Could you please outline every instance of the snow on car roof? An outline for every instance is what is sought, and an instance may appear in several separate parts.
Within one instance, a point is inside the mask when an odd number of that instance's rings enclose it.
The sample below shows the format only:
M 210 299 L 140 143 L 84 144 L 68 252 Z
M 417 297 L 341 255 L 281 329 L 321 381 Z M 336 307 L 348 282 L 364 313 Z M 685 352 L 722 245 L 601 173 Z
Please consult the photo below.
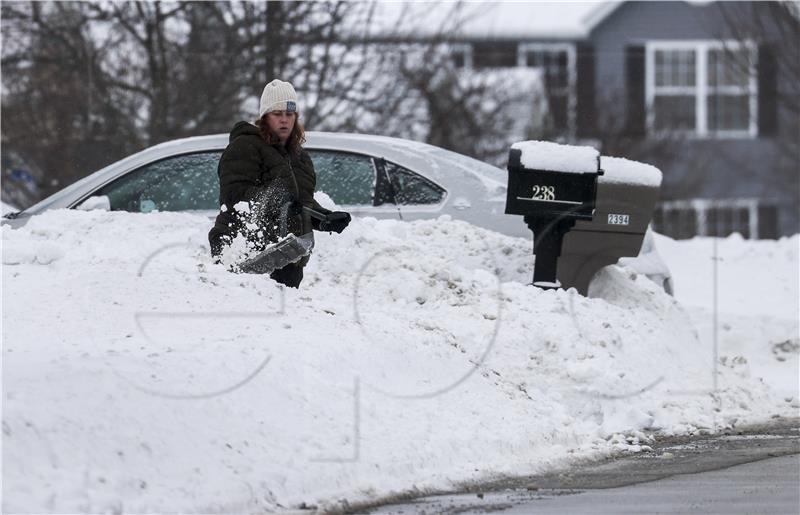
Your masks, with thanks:
M 546 141 L 524 141 L 515 143 L 510 147 L 521 151 L 521 163 L 524 168 L 536 170 L 542 170 L 573 173 L 597 172 L 599 152 L 592 147 L 584 146 L 565 145 Z
M 606 156 L 601 156 L 601 168 L 605 171 L 604 175 L 599 178 L 600 182 L 609 183 L 635 184 L 656 187 L 660 187 L 662 180 L 662 172 L 657 168 L 651 165 L 623 158 Z

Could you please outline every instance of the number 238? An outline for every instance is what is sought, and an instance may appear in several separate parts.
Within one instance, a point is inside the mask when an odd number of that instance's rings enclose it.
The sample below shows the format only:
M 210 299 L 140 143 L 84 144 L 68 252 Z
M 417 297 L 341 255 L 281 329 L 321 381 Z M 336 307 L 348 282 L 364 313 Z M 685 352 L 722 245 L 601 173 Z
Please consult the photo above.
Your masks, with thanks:
M 555 191 L 554 186 L 544 186 L 534 185 L 533 190 L 532 199 L 543 200 L 555 200 Z

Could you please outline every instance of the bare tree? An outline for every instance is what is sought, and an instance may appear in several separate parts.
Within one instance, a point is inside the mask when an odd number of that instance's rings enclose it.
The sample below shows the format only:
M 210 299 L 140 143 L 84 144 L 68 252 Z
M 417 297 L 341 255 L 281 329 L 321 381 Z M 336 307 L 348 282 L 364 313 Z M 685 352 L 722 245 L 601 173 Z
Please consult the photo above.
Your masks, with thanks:
M 304 98 L 312 100 L 304 114 L 307 124 L 328 122 L 327 99 L 343 96 L 358 97 L 352 86 L 370 63 L 364 57 L 348 67 L 340 66 L 342 54 L 352 53 L 357 44 L 339 45 L 344 29 L 354 34 L 368 24 L 373 4 L 344 2 L 96 2 L 2 3 L 3 130 L 4 173 L 15 167 L 25 167 L 34 178 L 34 187 L 21 189 L 25 198 L 16 199 L 23 207 L 100 167 L 148 145 L 183 136 L 226 131 L 237 119 L 253 117 L 259 92 L 267 80 L 278 77 L 295 82 Z M 5 198 L 18 184 L 9 174 L 4 182 Z
M 795 1 L 742 2 L 741 3 L 721 2 L 718 7 L 725 21 L 724 31 L 718 36 L 724 45 L 726 61 L 745 77 L 756 73 L 758 86 L 758 115 L 759 137 L 772 144 L 775 151 L 769 158 L 742 172 L 761 179 L 762 195 L 777 202 L 780 207 L 783 229 L 794 233 L 799 229 L 800 218 L 797 208 L 800 195 L 800 96 L 800 5 Z M 748 51 L 742 51 L 742 45 L 728 45 L 731 40 L 748 45 Z M 742 163 L 731 163 L 741 169 Z
M 722 2 L 717 5 L 725 21 L 724 31 L 718 36 L 724 47 L 727 63 L 743 76 L 757 74 L 759 94 L 759 131 L 761 135 L 771 137 L 775 142 L 791 168 L 790 178 L 797 185 L 797 168 L 800 164 L 800 67 L 800 7 L 797 2 L 787 1 L 783 2 L 771 1 L 767 2 Z M 754 45 L 744 51 L 740 46 L 731 46 L 729 41 Z
M 396 27 L 413 29 L 406 35 L 384 37 L 373 33 L 374 2 L 128 2 L 96 1 L 2 3 L 3 130 L 4 176 L 12 167 L 25 167 L 34 178 L 34 187 L 23 187 L 8 174 L 3 184 L 4 199 L 16 188 L 25 198 L 17 201 L 22 207 L 97 169 L 146 146 L 179 137 L 226 131 L 237 119 L 252 119 L 258 110 L 258 95 L 265 82 L 274 78 L 292 81 L 303 99 L 302 118 L 308 129 L 367 132 L 420 139 L 501 165 L 511 142 L 522 137 L 533 121 L 528 107 L 537 105 L 531 91 L 514 91 L 517 79 L 506 80 L 497 72 L 475 73 L 454 67 L 448 45 L 461 20 L 459 3 L 452 6 L 442 25 L 421 39 L 413 31 L 420 21 L 410 16 L 399 19 Z
M 727 2 L 721 3 L 717 6 L 725 21 L 725 31 L 718 36 L 725 42 L 732 40 L 739 42 L 750 42 L 767 47 L 770 54 L 768 63 L 759 63 L 759 53 L 741 52 L 726 46 L 732 64 L 744 73 L 749 73 L 761 64 L 773 67 L 770 72 L 775 74 L 777 80 L 775 90 L 770 92 L 775 94 L 778 102 L 795 116 L 800 116 L 800 47 L 797 43 L 800 39 L 800 6 L 795 2 L 784 2 L 773 1 L 760 3 L 756 2 L 737 3 Z
M 114 97 L 103 82 L 94 80 L 102 75 L 101 63 L 109 49 L 110 41 L 92 38 L 88 31 L 86 5 L 78 3 L 38 4 L 22 4 L 4 3 L 2 7 L 3 37 L 3 101 L 2 106 L 4 122 L 2 141 L 5 156 L 10 155 L 26 168 L 32 178 L 33 187 L 21 187 L 15 200 L 23 206 L 79 178 L 107 161 L 102 154 L 124 155 L 137 147 L 136 137 L 119 115 Z M 4 161 L 4 193 L 17 186 L 15 177 L 7 174 L 11 164 Z
M 403 10 L 390 32 L 373 36 L 369 46 L 369 57 L 374 66 L 362 77 L 370 82 L 366 91 L 346 106 L 353 115 L 348 121 L 347 129 L 420 140 L 501 166 L 505 164 L 509 146 L 514 142 L 525 138 L 531 127 L 543 122 L 544 101 L 545 97 L 539 71 L 513 68 L 469 69 L 458 63 L 454 51 L 457 37 L 463 25 L 480 11 L 464 11 L 462 3 L 455 3 L 441 8 L 439 25 L 430 23 L 428 11 Z

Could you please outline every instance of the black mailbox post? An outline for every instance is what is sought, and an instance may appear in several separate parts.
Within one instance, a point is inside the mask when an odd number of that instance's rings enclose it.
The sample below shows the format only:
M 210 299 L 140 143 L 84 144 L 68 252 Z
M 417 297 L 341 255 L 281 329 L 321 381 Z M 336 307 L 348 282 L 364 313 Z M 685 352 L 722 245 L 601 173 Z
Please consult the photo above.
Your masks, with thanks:
M 533 252 L 536 256 L 532 285 L 547 289 L 560 287 L 557 278 L 557 264 L 564 236 L 574 225 L 577 220 L 593 220 L 597 191 L 597 177 L 602 174 L 599 155 L 593 161 L 584 158 L 583 162 L 594 166 L 584 166 L 585 170 L 575 170 L 574 164 L 561 170 L 528 168 L 523 166 L 522 149 L 512 147 L 509 154 L 508 171 L 509 176 L 505 214 L 524 215 L 524 221 L 533 232 L 534 240 Z M 569 153 L 569 147 L 544 142 L 548 150 L 560 146 L 562 152 Z M 536 152 L 535 146 L 525 151 Z M 559 167 L 551 164 L 551 168 Z

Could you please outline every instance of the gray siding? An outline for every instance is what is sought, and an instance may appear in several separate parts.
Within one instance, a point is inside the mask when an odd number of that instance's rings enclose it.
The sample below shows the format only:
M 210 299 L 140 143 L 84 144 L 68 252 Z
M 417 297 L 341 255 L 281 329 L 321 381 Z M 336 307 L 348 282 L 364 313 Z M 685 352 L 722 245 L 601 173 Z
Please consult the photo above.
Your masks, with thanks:
M 781 207 L 779 215 L 781 234 L 792 234 L 798 232 L 798 185 L 796 178 L 800 171 L 800 164 L 780 149 L 776 139 L 762 135 L 754 139 L 687 139 L 680 143 L 680 155 L 653 161 L 664 173 L 664 193 L 667 198 L 686 197 L 724 198 L 751 197 L 777 201 Z M 655 40 L 681 40 L 718 39 L 726 34 L 725 21 L 717 4 L 690 4 L 682 2 L 628 2 L 619 7 L 593 30 L 589 38 L 595 49 L 596 61 L 596 84 L 595 99 L 598 115 L 598 129 L 602 130 L 604 116 L 609 116 L 609 109 L 617 109 L 616 116 L 625 116 L 619 111 L 625 108 L 625 51 L 628 46 Z M 782 111 L 778 128 L 781 134 L 781 141 L 800 141 L 800 131 L 797 120 Z
M 628 45 L 641 44 L 649 40 L 671 40 L 712 39 L 723 33 L 724 24 L 717 7 L 712 4 L 693 5 L 682 2 L 625 2 L 591 32 L 590 38 L 595 46 L 597 58 L 597 73 L 598 83 L 601 87 L 599 94 L 624 90 L 625 49 Z

